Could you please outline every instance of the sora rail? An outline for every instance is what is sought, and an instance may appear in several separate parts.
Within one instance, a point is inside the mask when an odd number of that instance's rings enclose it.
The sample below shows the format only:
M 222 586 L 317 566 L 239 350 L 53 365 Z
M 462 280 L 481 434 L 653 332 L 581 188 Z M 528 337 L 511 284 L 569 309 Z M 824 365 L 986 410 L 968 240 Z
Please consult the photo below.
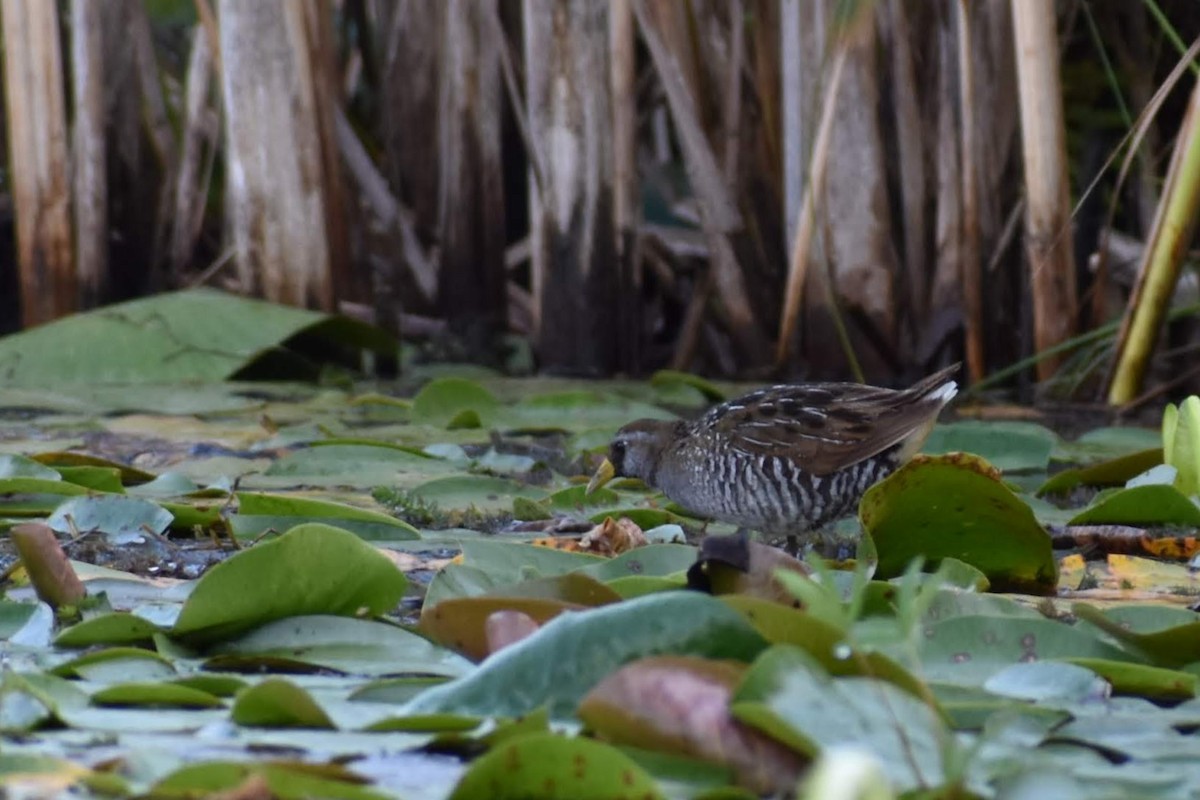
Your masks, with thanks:
M 693 513 L 763 532 L 770 538 L 787 537 L 789 541 L 854 511 L 865 490 L 894 470 L 919 450 L 941 410 L 956 394 L 956 364 L 923 379 L 907 389 L 895 390 L 852 383 L 819 383 L 772 386 L 721 404 L 694 421 L 637 420 L 620 429 L 611 443 L 608 458 L 592 479 L 589 490 L 617 476 L 638 477 Z

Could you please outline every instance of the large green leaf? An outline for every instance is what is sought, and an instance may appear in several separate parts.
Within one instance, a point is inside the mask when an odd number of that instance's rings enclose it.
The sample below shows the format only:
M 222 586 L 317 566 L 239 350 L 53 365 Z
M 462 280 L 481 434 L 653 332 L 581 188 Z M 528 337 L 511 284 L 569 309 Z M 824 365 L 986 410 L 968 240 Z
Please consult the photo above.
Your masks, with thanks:
M 380 614 L 394 607 L 403 594 L 408 581 L 392 562 L 352 533 L 317 522 L 295 527 L 277 540 L 265 542 L 239 553 L 212 568 L 200 580 L 188 598 L 172 630 L 172 635 L 197 643 L 208 643 L 228 638 L 279 618 L 312 614 L 356 615 L 361 613 Z
M 1036 520 L 1031 509 L 1003 484 L 997 471 L 980 458 L 962 452 L 940 456 L 919 456 L 867 491 L 858 510 L 864 528 L 874 540 L 878 555 L 877 574 L 881 577 L 899 576 L 914 558 L 921 557 L 936 561 L 950 556 L 981 570 L 994 587 L 1038 593 L 1053 593 L 1057 579 L 1057 568 L 1049 535 Z
M 265 367 L 268 354 L 276 377 L 313 377 L 318 366 L 297 351 L 280 349 L 283 343 L 303 333 L 309 339 L 323 340 L 383 351 L 395 350 L 395 342 L 379 329 L 344 318 L 274 304 L 201 288 L 148 297 L 72 316 L 0 339 L 0 368 L 9 386 L 59 386 L 66 382 L 81 384 L 215 381 L 233 377 L 257 361 Z

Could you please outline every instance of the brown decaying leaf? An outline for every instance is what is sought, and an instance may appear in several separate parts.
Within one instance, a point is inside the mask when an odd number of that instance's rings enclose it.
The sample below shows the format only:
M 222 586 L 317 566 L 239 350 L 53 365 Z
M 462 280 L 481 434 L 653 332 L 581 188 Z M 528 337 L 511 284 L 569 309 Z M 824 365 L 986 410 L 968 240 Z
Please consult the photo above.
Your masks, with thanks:
M 728 703 L 746 668 L 744 664 L 708 660 L 685 656 L 658 656 L 633 662 L 612 673 L 585 696 L 578 710 L 579 717 L 603 738 L 618 743 L 713 761 L 732 768 L 740 785 L 765 795 L 793 788 L 804 761 L 801 756 L 770 737 L 731 718 Z
M 520 597 L 469 597 L 448 599 L 423 612 L 419 626 L 421 631 L 439 644 L 452 649 L 475 661 L 480 661 L 498 648 L 492 646 L 489 626 L 490 618 L 500 613 L 516 613 L 528 618 L 536 625 L 543 624 L 566 610 L 581 610 L 584 606 L 555 599 Z
M 519 611 L 506 609 L 491 613 L 487 618 L 485 625 L 485 631 L 488 653 L 493 654 L 506 647 L 522 640 L 533 634 L 540 628 L 540 624 L 529 615 Z
M 85 589 L 69 562 L 52 530 L 43 523 L 24 523 L 14 527 L 11 532 L 11 538 L 39 598 L 55 608 L 76 603 L 86 595 Z

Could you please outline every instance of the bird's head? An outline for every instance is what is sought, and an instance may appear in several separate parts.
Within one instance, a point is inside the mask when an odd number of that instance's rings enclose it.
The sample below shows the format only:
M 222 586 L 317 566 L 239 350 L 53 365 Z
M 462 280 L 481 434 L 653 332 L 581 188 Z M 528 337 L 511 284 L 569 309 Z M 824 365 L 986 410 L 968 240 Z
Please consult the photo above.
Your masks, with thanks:
M 615 477 L 628 477 L 639 478 L 651 486 L 655 485 L 655 478 L 661 456 L 676 434 L 679 423 L 661 420 L 641 419 L 620 428 L 610 444 L 608 456 L 596 472 L 588 486 L 589 493 L 602 486 Z

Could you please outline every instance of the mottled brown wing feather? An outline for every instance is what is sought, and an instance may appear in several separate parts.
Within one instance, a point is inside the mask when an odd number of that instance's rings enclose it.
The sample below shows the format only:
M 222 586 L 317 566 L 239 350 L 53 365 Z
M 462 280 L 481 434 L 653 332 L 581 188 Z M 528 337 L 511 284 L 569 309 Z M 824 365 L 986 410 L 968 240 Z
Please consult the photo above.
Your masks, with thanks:
M 952 394 L 942 390 L 958 366 L 930 376 L 905 390 L 893 390 L 848 383 L 769 387 L 712 409 L 696 426 L 724 439 L 732 449 L 751 455 L 789 458 L 811 474 L 823 475 L 850 466 L 918 435 L 922 442 L 937 415 Z

